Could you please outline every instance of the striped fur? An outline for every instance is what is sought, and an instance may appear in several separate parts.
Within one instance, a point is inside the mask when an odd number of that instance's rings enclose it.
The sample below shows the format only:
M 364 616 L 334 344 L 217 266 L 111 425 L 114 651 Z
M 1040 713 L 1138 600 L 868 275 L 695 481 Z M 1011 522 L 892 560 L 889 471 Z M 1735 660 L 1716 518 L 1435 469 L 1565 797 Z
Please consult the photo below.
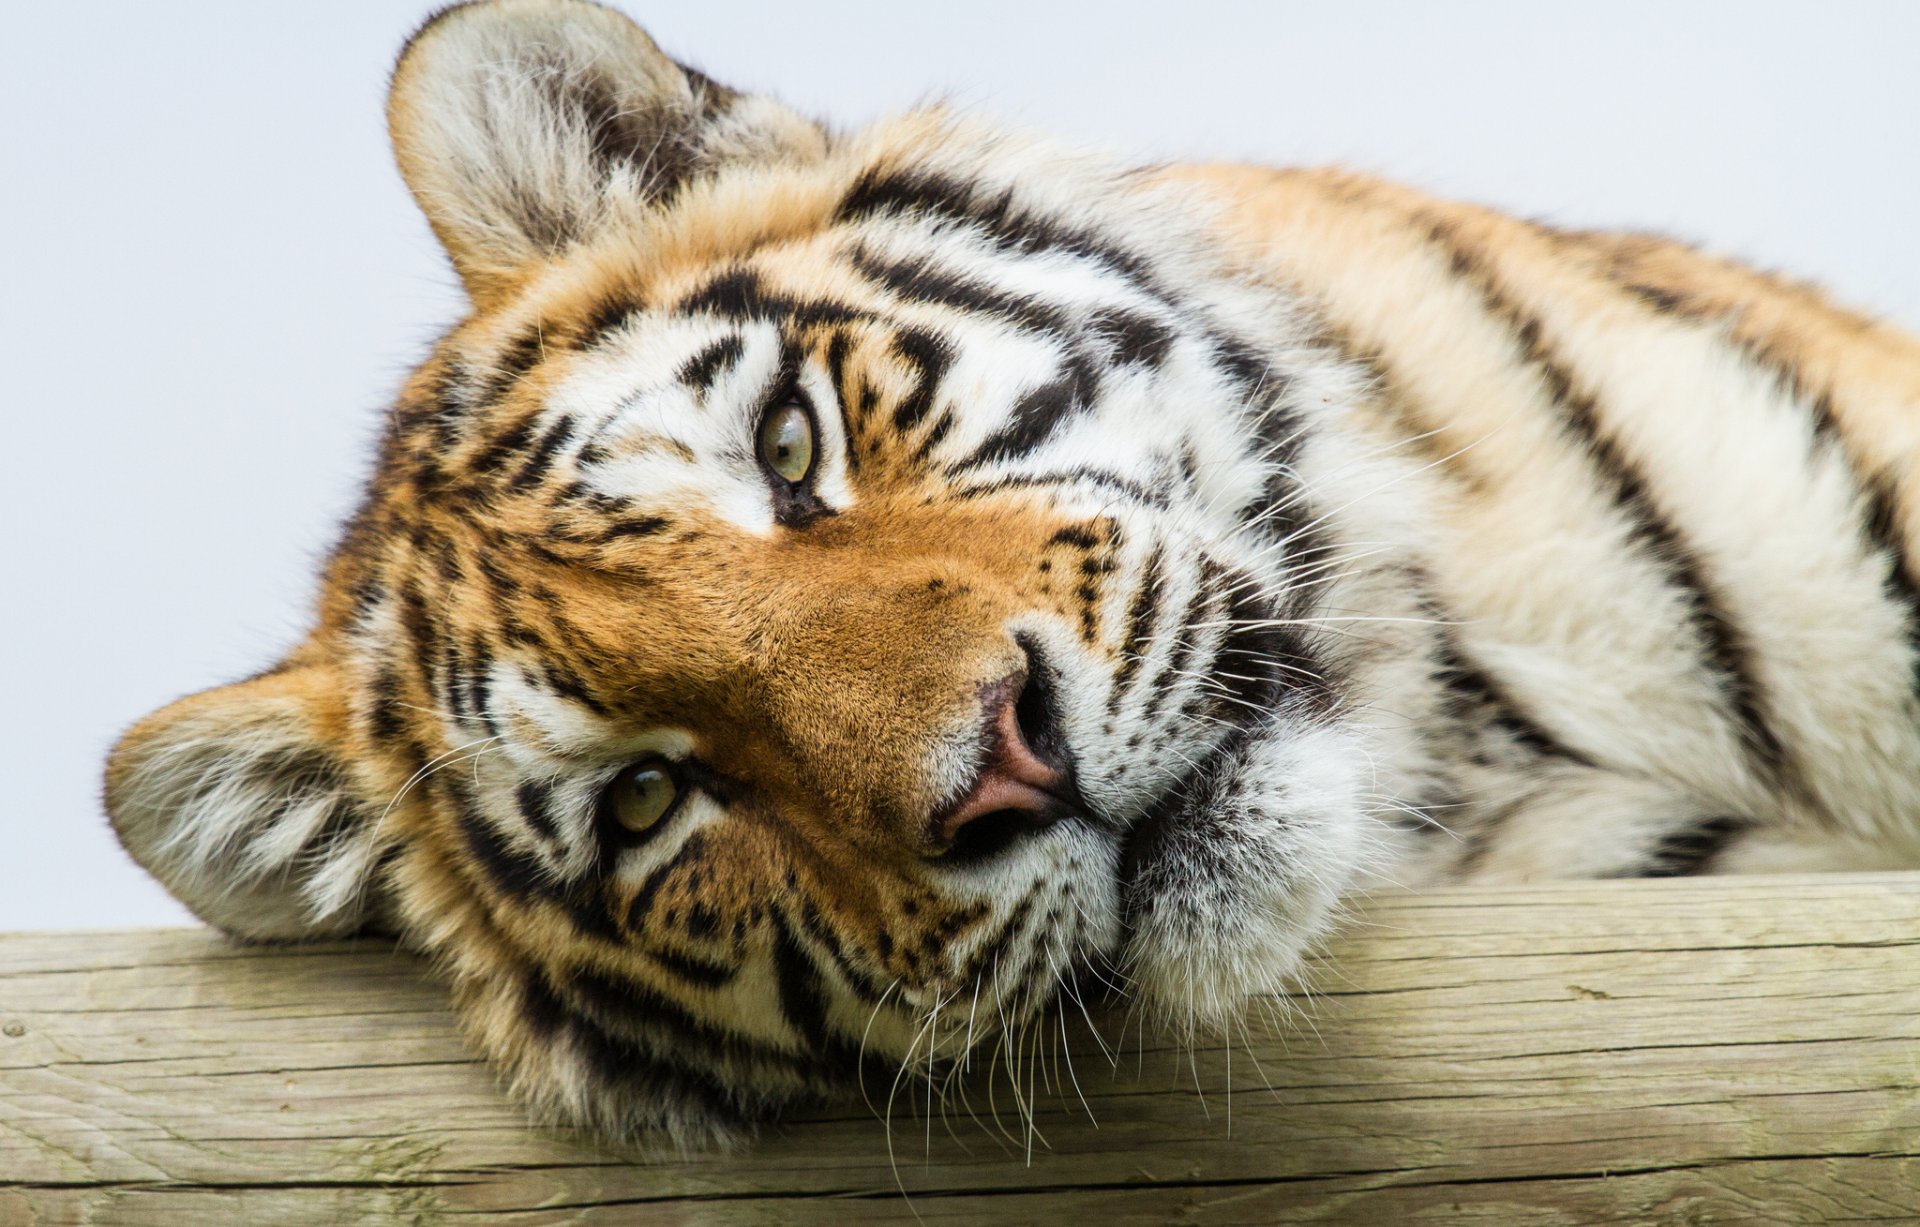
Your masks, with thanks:
M 1346 173 L 1213 167 L 1136 171 L 934 110 L 843 135 L 676 65 L 622 16 L 570 0 L 501 0 L 435 17 L 403 53 L 389 109 L 401 167 L 475 304 L 411 378 L 390 417 L 377 474 L 328 566 L 314 634 L 261 677 L 179 701 L 133 728 L 108 764 L 108 805 L 125 845 L 203 917 L 247 938 L 282 939 L 384 928 L 441 960 L 473 1037 L 537 1107 L 614 1133 L 719 1138 L 832 1089 L 1010 1047 L 1068 984 L 1116 977 L 1172 1029 L 1211 1025 L 1288 982 L 1345 897 L 1376 885 L 1920 864 L 1915 455 L 1920 455 L 1920 345 L 1799 287 L 1652 238 L 1559 232 Z M 1018 693 L 1009 719 L 1062 779 L 1045 810 L 993 812 L 958 836 L 945 824 L 1006 746 L 992 713 Z M 637 834 L 609 818 L 608 786 L 638 760 L 672 763 L 682 801 Z M 815 442 L 804 482 L 775 477 L 756 449 L 764 414 L 798 405 Z

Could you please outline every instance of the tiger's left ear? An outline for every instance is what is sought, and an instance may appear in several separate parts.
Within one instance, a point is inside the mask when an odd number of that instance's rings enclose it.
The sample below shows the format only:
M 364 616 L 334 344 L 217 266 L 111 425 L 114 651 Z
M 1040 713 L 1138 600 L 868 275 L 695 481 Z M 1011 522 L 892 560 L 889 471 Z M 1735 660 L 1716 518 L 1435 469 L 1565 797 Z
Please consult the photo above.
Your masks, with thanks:
M 430 20 L 406 45 L 394 73 L 388 105 L 389 129 L 402 174 L 477 303 L 510 289 L 537 261 L 635 218 L 690 179 L 732 160 L 817 159 L 826 149 L 825 130 L 775 102 L 729 89 L 671 60 L 639 27 L 618 12 L 579 0 L 492 0 L 453 7 Z
M 201 918 L 241 937 L 280 940 L 342 936 L 383 922 L 385 902 L 378 879 L 378 810 L 356 793 L 346 762 L 347 715 L 343 680 L 334 664 L 297 659 L 271 673 L 178 700 L 138 722 L 116 746 L 107 765 L 106 805 L 116 833 L 129 853 Z

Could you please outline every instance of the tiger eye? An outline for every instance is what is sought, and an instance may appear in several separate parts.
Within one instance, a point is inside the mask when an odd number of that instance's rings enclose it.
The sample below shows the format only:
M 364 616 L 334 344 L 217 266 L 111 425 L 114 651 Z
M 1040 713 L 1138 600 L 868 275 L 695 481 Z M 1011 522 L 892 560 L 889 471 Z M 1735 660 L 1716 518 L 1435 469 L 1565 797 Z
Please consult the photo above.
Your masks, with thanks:
M 665 763 L 653 761 L 627 768 L 611 783 L 609 799 L 614 819 L 630 832 L 643 833 L 656 825 L 672 810 L 679 795 L 679 785 Z
M 784 480 L 797 485 L 806 479 L 811 469 L 814 453 L 813 427 L 807 412 L 798 403 L 788 402 L 767 415 L 760 428 L 760 445 L 762 458 L 769 470 Z

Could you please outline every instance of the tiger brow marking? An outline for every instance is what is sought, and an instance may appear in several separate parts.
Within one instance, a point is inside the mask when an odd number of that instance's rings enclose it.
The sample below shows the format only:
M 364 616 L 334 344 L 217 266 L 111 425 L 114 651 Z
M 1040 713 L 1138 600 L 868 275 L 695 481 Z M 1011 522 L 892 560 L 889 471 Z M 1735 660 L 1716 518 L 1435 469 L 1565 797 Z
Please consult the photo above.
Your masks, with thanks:
M 917 215 L 974 226 L 1003 249 L 1030 254 L 1058 250 L 1104 263 L 1147 292 L 1159 298 L 1148 259 L 1089 231 L 1016 205 L 1012 189 L 984 190 L 980 185 L 938 172 L 874 170 L 864 172 L 842 199 L 833 216 L 834 222 L 855 222 L 883 214 Z
M 766 320 L 788 323 L 797 328 L 867 322 L 873 318 L 870 313 L 834 300 L 821 298 L 805 299 L 768 287 L 759 274 L 750 268 L 735 266 L 724 270 L 680 299 L 674 309 L 683 312 L 702 312 L 737 321 Z
M 1448 257 L 1452 270 L 1478 294 L 1488 315 L 1504 324 L 1522 360 L 1534 369 L 1569 438 L 1584 452 L 1630 524 L 1631 536 L 1646 545 L 1646 555 L 1661 567 L 1689 610 L 1688 620 L 1705 647 L 1704 669 L 1714 677 L 1741 733 L 1749 762 L 1759 776 L 1785 787 L 1794 783 L 1788 748 L 1771 726 L 1763 687 L 1755 671 L 1756 652 L 1708 576 L 1704 564 L 1660 506 L 1645 479 L 1602 424 L 1599 405 L 1592 392 L 1580 387 L 1543 338 L 1541 322 L 1504 292 L 1484 253 L 1469 244 L 1447 218 L 1422 217 L 1429 240 Z
M 733 366 L 744 354 L 744 339 L 737 333 L 731 333 L 700 349 L 681 366 L 676 377 L 679 383 L 702 388 L 708 388 L 721 370 Z
M 987 316 L 1010 323 L 1022 330 L 1064 338 L 1075 331 L 1068 310 L 1044 303 L 1037 298 L 999 290 L 966 273 L 944 268 L 927 255 L 906 259 L 886 259 L 862 245 L 855 245 L 850 256 L 856 271 L 906 302 L 944 307 L 969 316 Z
M 644 311 L 644 306 L 630 298 L 616 294 L 601 301 L 582 319 L 576 342 L 577 348 L 590 349 L 602 344 L 608 335 L 623 328 L 636 316 Z

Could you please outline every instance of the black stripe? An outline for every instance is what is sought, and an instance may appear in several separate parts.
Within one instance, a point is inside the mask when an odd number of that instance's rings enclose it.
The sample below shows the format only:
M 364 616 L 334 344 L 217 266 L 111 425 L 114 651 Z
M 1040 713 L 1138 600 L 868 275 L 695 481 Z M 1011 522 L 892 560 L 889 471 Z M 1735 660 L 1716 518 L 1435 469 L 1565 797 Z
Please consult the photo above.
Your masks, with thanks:
M 400 621 L 408 642 L 417 661 L 425 665 L 439 637 L 423 597 L 416 582 L 410 579 L 402 585 L 400 592 Z
M 896 431 L 907 432 L 924 419 L 931 408 L 940 383 L 954 360 L 954 349 L 942 337 L 918 328 L 902 328 L 892 338 L 893 351 L 917 371 L 917 379 L 913 390 L 896 405 L 893 414 L 893 425 Z
M 623 924 L 630 933 L 640 934 L 653 909 L 655 899 L 671 878 L 708 858 L 711 850 L 704 832 L 696 830 L 684 839 L 679 849 L 647 874 L 628 903 Z M 618 826 L 611 813 L 603 810 L 599 817 L 603 834 L 603 874 L 611 871 L 611 859 L 620 852 L 638 847 L 674 825 L 670 815 L 643 833 L 628 833 Z M 623 833 L 617 837 L 612 835 L 615 830 Z
M 1882 585 L 1885 598 L 1901 610 L 1906 626 L 1913 673 L 1909 688 L 1920 692 L 1920 579 L 1916 578 L 1900 518 L 1900 503 L 1896 478 L 1891 474 L 1884 473 L 1872 476 L 1861 475 L 1866 507 L 1862 520 L 1862 532 L 1869 547 L 1887 559 L 1887 572 Z
M 716 1096 L 759 1117 L 823 1090 L 827 1077 L 849 1078 L 857 1072 L 873 1078 L 891 1079 L 895 1071 L 892 1063 L 823 1032 L 819 1047 L 797 1052 L 727 1030 L 698 1015 L 644 984 L 579 968 L 561 981 L 556 994 L 568 1005 L 573 1024 L 589 1026 L 613 1045 L 628 1064 L 609 1085 L 631 1085 L 634 1078 L 692 1079 L 704 1094 Z M 654 1056 L 662 1056 L 666 1064 L 655 1064 Z M 724 1081 L 714 1073 L 724 1069 Z
M 554 893 L 537 857 L 512 850 L 480 812 L 474 799 L 464 787 L 449 781 L 442 785 L 453 801 L 456 818 L 470 853 L 491 884 L 504 896 L 519 901 L 551 899 Z M 449 773 L 435 773 L 436 780 Z
M 637 315 L 643 311 L 643 306 L 629 299 L 617 295 L 598 302 L 583 319 L 574 343 L 580 348 L 589 349 L 601 344 L 610 333 L 622 329 Z
M 1236 510 L 1236 518 L 1244 525 L 1258 528 L 1269 540 L 1285 545 L 1284 560 L 1288 568 L 1302 572 L 1321 560 L 1331 548 L 1332 527 L 1326 515 L 1319 511 L 1294 464 L 1297 442 L 1281 441 L 1262 449 L 1275 458 L 1268 460 L 1269 468 L 1260 490 L 1248 505 Z M 1324 583 L 1326 579 L 1316 576 L 1301 582 L 1312 584 Z
M 431 777 L 447 797 L 468 848 L 489 883 L 505 897 L 523 904 L 542 902 L 556 906 L 581 933 L 610 941 L 620 941 L 623 937 L 592 882 L 570 885 L 554 880 L 535 856 L 512 850 L 486 820 L 470 790 L 450 772 L 439 772 Z
M 1170 505 L 1167 492 L 1147 488 L 1132 480 L 1085 466 L 1036 474 L 1006 474 L 987 481 L 960 486 L 947 492 L 949 499 L 969 499 L 987 497 L 1011 490 L 1080 485 L 1091 485 L 1126 496 L 1130 500 L 1145 506 L 1164 507 Z
M 646 949 L 647 956 L 663 969 L 690 985 L 702 988 L 722 987 L 735 979 L 740 968 L 683 952 L 654 947 Z
M 480 719 L 488 734 L 496 736 L 500 735 L 500 729 L 491 711 L 491 671 L 493 663 L 492 651 L 485 640 L 476 635 L 470 639 L 463 668 L 467 706 Z
M 605 716 L 610 714 L 609 709 L 586 689 L 584 681 L 570 668 L 551 661 L 544 664 L 541 671 L 548 688 L 558 695 L 577 703 L 598 715 Z
M 606 541 L 627 537 L 634 537 L 654 535 L 668 527 L 671 521 L 656 515 L 636 518 L 618 520 L 606 526 L 601 530 L 600 539 Z
M 1208 614 L 1215 595 L 1208 582 L 1223 573 L 1223 569 L 1210 558 L 1202 558 L 1195 586 L 1180 614 L 1167 631 L 1171 647 L 1163 662 L 1151 662 L 1134 686 L 1133 693 L 1147 695 L 1145 704 L 1150 711 L 1162 704 L 1173 689 L 1186 680 L 1195 655 L 1200 649 L 1199 634 L 1193 626 Z
M 1650 852 L 1650 865 L 1638 875 L 1646 878 L 1688 876 L 1708 872 L 1711 864 L 1733 839 L 1751 827 L 1750 821 L 1728 816 L 1717 816 L 1662 836 Z
M 1141 365 L 1156 368 L 1165 361 L 1177 339 L 1177 334 L 1172 328 L 1144 314 L 1122 308 L 1108 308 L 1096 313 L 1088 324 L 1088 333 L 1108 349 L 1110 358 L 1121 365 Z
M 1175 646 L 1170 656 L 1162 687 L 1156 693 L 1156 698 L 1164 698 L 1171 686 L 1178 684 L 1178 679 L 1193 672 L 1193 666 L 1201 649 L 1203 630 L 1199 622 L 1214 617 L 1229 571 L 1212 557 L 1202 557 L 1194 591 L 1175 630 Z
M 1515 744 L 1538 755 L 1561 758 L 1591 766 L 1595 764 L 1583 754 L 1564 745 L 1536 717 L 1506 691 L 1484 669 L 1470 659 L 1458 641 L 1442 626 L 1437 634 L 1434 650 L 1434 678 L 1446 689 L 1454 718 L 1469 725 L 1484 724 L 1500 731 Z M 1437 609 L 1429 614 L 1438 622 L 1445 621 Z
M 528 780 L 521 783 L 516 790 L 516 804 L 523 819 L 531 830 L 546 840 L 552 841 L 558 837 L 558 829 L 548 808 L 552 799 L 553 787 L 551 781 Z
M 1218 689 L 1210 696 L 1216 700 L 1213 714 L 1233 725 L 1246 725 L 1277 705 L 1283 693 L 1301 701 L 1308 710 L 1326 712 L 1337 698 L 1331 681 L 1301 628 L 1289 625 L 1275 625 L 1281 612 L 1262 597 L 1252 576 L 1230 573 L 1226 612 L 1230 624 L 1209 672 Z
M 372 688 L 372 699 L 368 712 L 368 728 L 375 740 L 383 743 L 397 740 L 406 730 L 406 719 L 402 712 L 401 683 L 397 675 L 383 666 L 374 676 Z
M 690 1053 L 707 1057 L 785 1066 L 799 1073 L 800 1059 L 781 1048 L 722 1028 L 688 1011 L 684 1006 L 640 982 L 579 968 L 574 970 L 562 987 L 562 997 L 579 1013 L 607 1031 L 634 1036 L 663 1036 L 670 1041 L 666 1051 L 683 1056 Z
M 425 396 L 404 399 L 400 404 L 402 432 L 408 434 L 423 430 L 428 434 L 429 446 L 413 457 L 425 468 L 433 472 L 425 484 L 436 484 L 432 477 L 437 477 L 436 457 L 451 451 L 457 445 L 461 428 L 474 405 L 467 371 L 459 357 L 447 356 L 429 379 Z
M 600 1085 L 628 1089 L 647 1110 L 658 1112 L 675 1098 L 689 1096 L 698 1102 L 701 1113 L 740 1123 L 762 1118 L 772 1108 L 818 1085 L 803 1057 L 748 1037 L 717 1028 L 645 984 L 578 969 L 549 991 L 565 1005 L 568 1030 L 592 1065 Z
M 1074 330 L 1067 312 L 1025 296 L 995 289 L 971 277 L 939 268 L 931 259 L 887 260 L 861 247 L 856 247 L 851 257 L 857 271 L 907 301 L 950 308 L 971 316 L 989 316 L 1008 322 L 1025 331 L 1065 337 Z
M 852 343 L 852 333 L 843 328 L 835 331 L 830 339 L 825 357 L 825 365 L 840 417 L 845 446 L 846 462 L 849 474 L 857 474 L 859 470 L 859 456 L 850 408 L 851 392 L 848 384 L 847 363 Z
M 821 325 L 843 325 L 870 320 L 868 314 L 850 306 L 828 300 L 802 300 L 767 287 L 756 272 L 746 268 L 736 267 L 723 272 L 681 300 L 676 309 L 685 312 L 707 312 L 721 317 L 745 321 L 759 319 L 780 320 L 798 327 Z
M 1507 326 L 1524 362 L 1536 371 L 1568 435 L 1582 448 L 1628 521 L 1631 535 L 1663 569 L 1689 610 L 1688 620 L 1705 650 L 1704 668 L 1716 678 L 1756 773 L 1785 787 L 1789 752 L 1769 721 L 1765 696 L 1756 671 L 1756 653 L 1707 574 L 1705 566 L 1664 513 L 1632 461 L 1603 427 L 1594 395 L 1577 386 L 1570 371 L 1559 362 L 1543 339 L 1541 322 L 1504 294 L 1482 255 L 1466 244 L 1447 221 L 1434 221 L 1428 235 L 1448 255 L 1454 272 L 1477 291 L 1488 314 Z
M 1109 713 L 1117 713 L 1129 683 L 1149 645 L 1148 641 L 1160 612 L 1164 584 L 1162 547 L 1157 541 L 1142 568 L 1142 579 L 1129 603 L 1121 645 L 1121 661 L 1113 676 L 1108 708 Z
M 1680 294 L 1651 284 L 1624 279 L 1618 276 L 1618 270 L 1609 265 L 1609 271 L 1615 275 L 1616 284 L 1662 314 L 1678 314 L 1697 318 L 1699 310 Z
M 548 428 L 534 444 L 524 464 L 510 483 L 515 490 L 526 490 L 538 483 L 551 467 L 558 451 L 573 437 L 577 422 L 569 415 L 562 415 Z
M 1815 389 L 1806 372 L 1764 341 L 1721 338 L 1778 379 L 1795 399 L 1807 406 L 1814 441 L 1826 444 L 1856 478 L 1862 497 L 1861 531 L 1868 549 L 1885 555 L 1889 569 L 1882 587 L 1887 600 L 1899 609 L 1906 626 L 1913 676 L 1909 687 L 1920 693 L 1920 582 L 1916 582 L 1906 535 L 1900 519 L 1896 475 L 1869 464 L 1850 449 L 1838 424 L 1832 388 Z M 1696 323 L 1722 321 L 1729 313 L 1651 284 L 1633 280 L 1611 261 L 1603 269 L 1613 284 L 1647 304 L 1654 311 Z
M 1084 412 L 1094 402 L 1099 386 L 1097 371 L 1084 355 L 1067 355 L 1062 373 L 1047 383 L 1022 395 L 1012 408 L 1008 422 L 982 442 L 973 453 L 952 468 L 955 473 L 1028 454 L 1045 444 L 1066 421 Z
M 491 439 L 473 458 L 467 466 L 474 473 L 486 475 L 497 473 L 505 464 L 508 459 L 526 449 L 531 440 L 535 420 L 539 415 L 537 410 L 525 414 L 512 422 L 503 430 L 496 433 Z
M 909 463 L 912 468 L 919 469 L 925 466 L 931 454 L 950 433 L 955 423 L 954 415 L 947 409 L 942 409 L 931 425 L 923 433 L 910 454 Z
M 678 382 L 703 388 L 709 387 L 721 368 L 731 367 L 744 353 L 744 339 L 737 333 L 722 338 L 704 347 L 684 363 L 677 375 Z
M 845 982 L 868 1004 L 877 1004 L 885 995 L 886 987 L 865 970 L 854 963 L 847 952 L 844 945 L 810 899 L 803 896 L 799 899 L 799 925 L 813 941 L 824 949 Z
M 833 217 L 836 222 L 854 222 L 885 214 L 904 214 L 974 226 L 1002 248 L 1020 253 L 1063 252 L 1102 263 L 1150 292 L 1153 281 L 1150 263 L 1142 256 L 1098 234 L 1034 212 L 1016 203 L 1011 188 L 996 191 L 936 172 L 873 169 L 863 174 L 842 200 Z
M 770 912 L 773 924 L 772 956 L 781 1007 L 788 1024 L 800 1037 L 806 1050 L 814 1052 L 824 1051 L 833 1044 L 826 1022 L 826 1002 L 820 990 L 818 973 L 793 934 L 785 918 L 778 910 Z
M 1292 386 L 1292 378 L 1272 365 L 1269 355 L 1244 340 L 1222 333 L 1210 336 L 1214 360 L 1223 367 L 1247 395 L 1257 394 L 1266 402 L 1276 401 L 1285 395 Z
M 481 399 L 485 402 L 495 401 L 506 394 L 540 362 L 544 349 L 542 329 L 537 325 L 516 336 L 500 349 L 491 368 L 485 375 Z

